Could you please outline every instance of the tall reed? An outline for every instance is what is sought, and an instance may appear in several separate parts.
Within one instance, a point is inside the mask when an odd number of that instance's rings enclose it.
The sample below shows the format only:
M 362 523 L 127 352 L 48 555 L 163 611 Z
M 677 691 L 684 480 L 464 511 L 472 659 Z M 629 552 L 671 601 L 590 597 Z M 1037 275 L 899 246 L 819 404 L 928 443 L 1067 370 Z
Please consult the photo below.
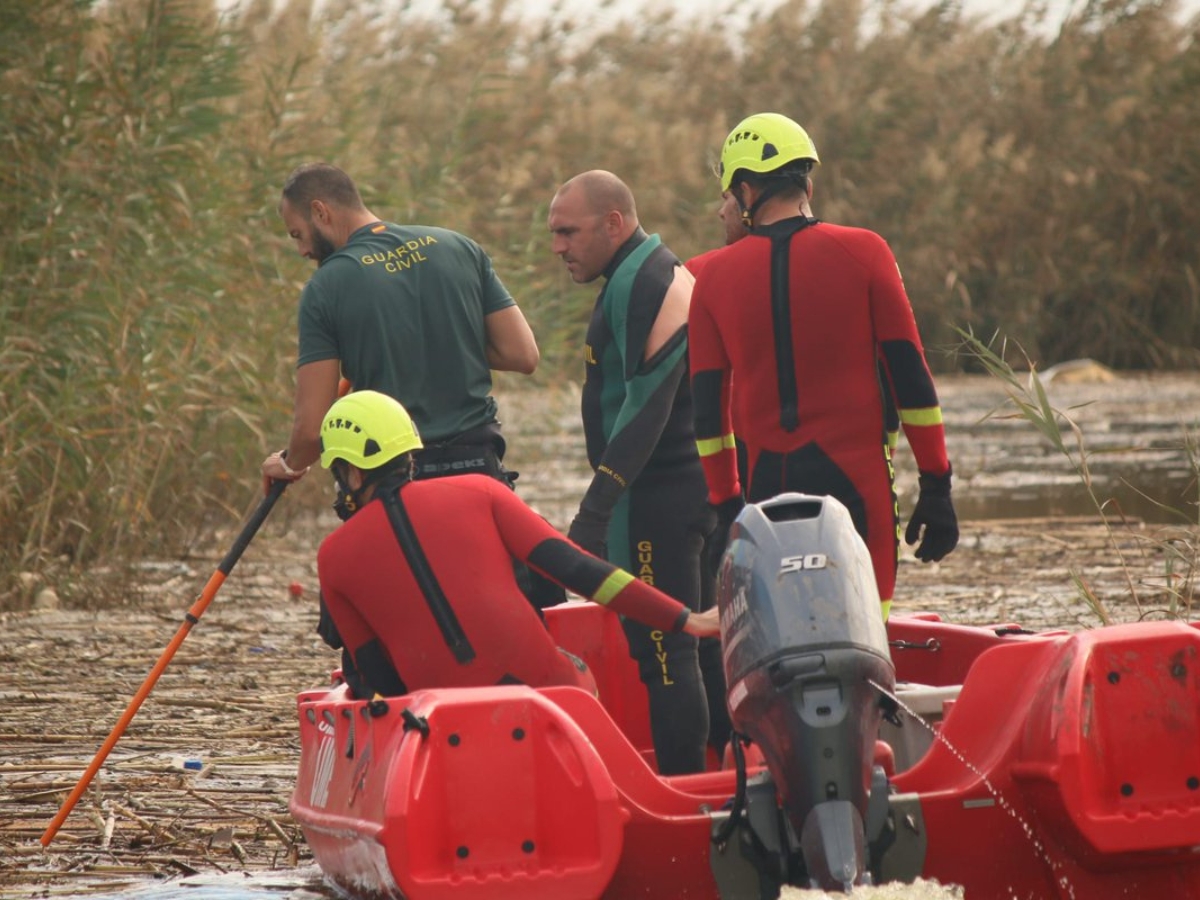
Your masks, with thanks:
M 308 0 L 104 0 L 0 0 L 0 214 L 0 454 L 0 608 L 25 604 L 16 576 L 152 554 L 178 554 L 245 511 L 256 490 L 257 461 L 287 433 L 295 349 L 295 301 L 310 266 L 294 255 L 275 215 L 279 184 L 296 162 L 327 158 L 352 172 L 378 215 L 455 227 L 480 240 L 536 328 L 545 361 L 533 384 L 580 375 L 579 346 L 596 287 L 575 287 L 550 252 L 545 209 L 557 185 L 584 168 L 611 168 L 633 187 L 643 223 L 685 258 L 719 242 L 713 163 L 727 128 L 750 111 L 781 110 L 807 125 L 821 153 L 814 204 L 820 218 L 877 229 L 893 243 L 928 343 L 952 343 L 957 328 L 1006 331 L 1041 365 L 1084 354 L 1116 366 L 1195 367 L 1200 343 L 1200 207 L 1190 201 L 1200 174 L 1191 136 L 1200 132 L 1200 41 L 1158 0 L 1092 0 L 1082 16 L 1048 33 L 1036 8 L 986 28 L 949 2 L 913 15 L 884 0 L 789 0 L 764 12 L 735 5 L 717 18 L 667 10 L 613 22 L 557 7 L 537 17 L 504 0 L 446 0 L 430 14 L 384 0 L 321 4 Z

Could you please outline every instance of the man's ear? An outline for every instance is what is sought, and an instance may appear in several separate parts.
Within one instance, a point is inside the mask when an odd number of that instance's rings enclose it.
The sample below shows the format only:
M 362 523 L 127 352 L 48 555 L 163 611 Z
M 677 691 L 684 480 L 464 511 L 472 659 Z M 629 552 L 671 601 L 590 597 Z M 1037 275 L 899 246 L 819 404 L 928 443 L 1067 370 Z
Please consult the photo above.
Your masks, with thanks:
M 605 230 L 609 236 L 614 238 L 622 233 L 624 228 L 624 216 L 617 210 L 611 210 L 605 215 L 604 222 Z
M 319 199 L 315 199 L 311 202 L 310 209 L 310 220 L 316 221 L 323 225 L 327 225 L 330 223 L 332 214 L 329 206 L 323 201 Z

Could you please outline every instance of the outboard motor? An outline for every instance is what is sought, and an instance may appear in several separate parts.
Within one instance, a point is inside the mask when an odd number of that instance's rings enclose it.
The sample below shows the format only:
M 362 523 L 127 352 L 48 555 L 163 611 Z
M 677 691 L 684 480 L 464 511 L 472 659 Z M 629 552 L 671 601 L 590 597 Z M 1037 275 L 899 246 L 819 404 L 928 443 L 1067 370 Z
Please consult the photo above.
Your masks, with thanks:
M 874 753 L 885 697 L 873 684 L 894 692 L 895 676 L 871 560 L 845 506 L 834 498 L 790 493 L 745 508 L 734 525 L 718 576 L 717 599 L 720 610 L 724 666 L 729 687 L 728 703 L 734 727 L 760 748 L 794 835 L 798 837 L 808 887 L 849 892 L 856 884 L 870 884 L 866 827 L 873 776 L 879 793 L 881 774 L 874 774 Z

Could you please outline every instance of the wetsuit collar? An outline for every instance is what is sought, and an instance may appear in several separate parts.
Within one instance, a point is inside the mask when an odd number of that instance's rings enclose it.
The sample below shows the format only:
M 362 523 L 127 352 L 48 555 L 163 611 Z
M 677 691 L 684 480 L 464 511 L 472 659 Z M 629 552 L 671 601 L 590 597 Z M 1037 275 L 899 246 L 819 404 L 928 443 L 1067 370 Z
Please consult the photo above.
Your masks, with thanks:
M 648 238 L 648 234 L 639 226 L 629 238 L 617 249 L 612 258 L 602 273 L 606 281 L 610 279 L 615 271 L 634 249 Z
M 750 230 L 754 235 L 770 237 L 776 234 L 790 234 L 798 230 L 797 225 L 802 222 L 806 225 L 817 224 L 819 220 L 802 215 L 780 219 L 767 225 L 755 226 Z

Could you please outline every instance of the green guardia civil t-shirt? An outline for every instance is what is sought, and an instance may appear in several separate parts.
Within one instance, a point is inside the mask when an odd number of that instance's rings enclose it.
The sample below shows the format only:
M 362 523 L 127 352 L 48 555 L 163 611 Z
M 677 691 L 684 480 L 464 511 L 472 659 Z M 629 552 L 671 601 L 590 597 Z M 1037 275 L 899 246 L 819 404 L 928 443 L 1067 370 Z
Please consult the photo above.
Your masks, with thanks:
M 497 403 L 490 395 L 493 380 L 486 359 L 485 316 L 516 304 L 493 270 L 489 256 L 471 238 L 437 227 L 376 223 L 353 232 L 347 244 L 324 260 L 305 287 L 300 299 L 298 365 L 338 358 L 343 375 L 358 389 L 373 389 L 397 398 L 409 410 L 425 442 L 440 441 L 495 420 Z

